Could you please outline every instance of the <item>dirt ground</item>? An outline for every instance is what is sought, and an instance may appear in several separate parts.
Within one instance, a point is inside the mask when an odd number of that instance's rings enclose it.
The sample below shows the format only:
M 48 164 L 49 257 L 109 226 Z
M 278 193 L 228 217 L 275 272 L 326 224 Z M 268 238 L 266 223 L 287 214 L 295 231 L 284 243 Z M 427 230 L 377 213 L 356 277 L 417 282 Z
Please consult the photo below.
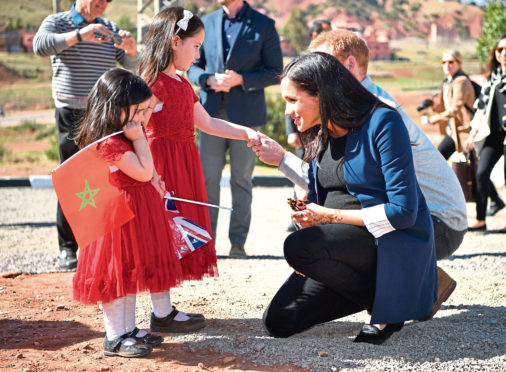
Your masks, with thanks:
M 3 273 L 0 278 L 0 369 L 12 371 L 62 371 L 66 370 L 79 371 L 169 371 L 180 372 L 203 371 L 261 371 L 296 372 L 305 370 L 296 366 L 280 365 L 274 368 L 259 365 L 245 358 L 206 349 L 193 350 L 181 343 L 171 342 L 169 335 L 165 335 L 165 342 L 146 357 L 129 359 L 117 357 L 104 357 L 102 353 L 102 344 L 104 336 L 102 313 L 98 307 L 83 306 L 71 299 L 73 273 L 57 273 L 33 275 L 22 275 Z M 208 317 L 213 318 L 212 313 L 205 313 Z
M 290 365 L 279 365 L 274 368 L 257 364 L 243 356 L 222 353 L 211 349 L 191 349 L 183 343 L 171 341 L 170 335 L 166 335 L 164 343 L 146 358 L 133 359 L 104 357 L 102 353 L 102 344 L 104 336 L 102 313 L 98 307 L 82 306 L 71 298 L 73 273 L 58 273 L 31 275 L 21 275 L 5 273 L 0 275 L 0 369 L 16 371 L 59 371 L 63 370 L 82 371 L 211 371 L 268 371 L 275 370 L 279 372 L 304 371 L 301 367 Z M 13 164 L 0 167 L 0 177 L 38 175 L 49 174 L 50 170 L 42 166 L 28 166 L 22 169 Z M 417 118 L 414 108 L 425 96 L 419 93 L 393 94 L 413 118 Z M 423 129 L 433 141 L 437 142 L 439 137 L 435 128 L 427 128 Z M 211 306 L 206 314 L 210 325 L 220 316 L 213 316 Z M 20 151 L 31 144 L 19 143 L 15 149 Z M 184 310 L 198 312 L 200 309 L 189 306 Z M 47 143 L 41 143 L 36 146 L 45 147 Z

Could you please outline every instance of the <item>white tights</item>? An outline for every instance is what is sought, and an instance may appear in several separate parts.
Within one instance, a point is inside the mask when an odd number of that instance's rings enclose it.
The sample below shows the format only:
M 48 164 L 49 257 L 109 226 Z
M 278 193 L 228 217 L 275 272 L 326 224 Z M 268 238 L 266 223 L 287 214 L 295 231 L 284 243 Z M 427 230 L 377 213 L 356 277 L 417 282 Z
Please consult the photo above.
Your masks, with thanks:
M 123 335 L 132 331 L 136 328 L 135 317 L 136 295 L 132 294 L 114 300 L 107 303 L 102 304 L 107 339 L 111 341 Z M 138 337 L 142 337 L 147 333 L 144 331 L 139 331 L 137 334 Z
M 152 310 L 154 315 L 158 318 L 162 318 L 167 316 L 173 311 L 173 307 L 170 300 L 170 291 L 165 291 L 167 292 L 150 293 L 152 304 Z M 173 320 L 180 321 L 186 321 L 190 319 L 185 312 L 179 312 Z

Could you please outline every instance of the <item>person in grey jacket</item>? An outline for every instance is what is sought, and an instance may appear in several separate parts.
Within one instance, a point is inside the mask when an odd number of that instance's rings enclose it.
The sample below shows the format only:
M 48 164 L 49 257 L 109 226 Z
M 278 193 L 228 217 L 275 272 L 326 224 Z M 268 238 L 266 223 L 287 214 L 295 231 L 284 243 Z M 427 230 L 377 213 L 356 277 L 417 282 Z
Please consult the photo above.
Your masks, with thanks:
M 335 30 L 323 33 L 311 42 L 310 49 L 314 51 L 321 51 L 334 55 L 362 84 L 369 91 L 398 111 L 407 127 L 411 143 L 416 175 L 421 189 L 428 205 L 434 226 L 436 254 L 437 260 L 441 260 L 452 255 L 460 245 L 467 230 L 467 216 L 465 200 L 459 183 L 455 175 L 439 152 L 422 131 L 389 94 L 374 83 L 367 75 L 369 53 L 365 41 L 350 31 L 342 30 Z M 261 145 L 252 146 L 260 160 L 268 164 L 275 165 L 295 184 L 308 190 L 308 178 L 307 173 L 308 165 L 294 155 L 286 151 L 272 139 L 264 137 Z M 456 282 L 438 266 L 438 299 L 431 313 L 426 317 L 419 320 L 426 320 L 431 318 L 456 287 Z
M 137 65 L 137 53 L 136 44 L 130 33 L 119 29 L 117 25 L 109 20 L 101 17 L 105 11 L 109 2 L 105 0 L 77 0 L 70 10 L 47 16 L 42 23 L 34 38 L 33 45 L 35 54 L 45 57 L 50 55 L 53 72 L 52 81 L 52 95 L 54 100 L 60 159 L 62 163 L 77 152 L 78 148 L 72 138 L 72 133 L 84 115 L 88 94 L 95 83 L 104 72 L 116 66 L 117 62 L 129 69 L 135 69 Z M 78 244 L 58 203 L 56 220 L 60 253 L 59 264 L 61 269 L 76 269 Z

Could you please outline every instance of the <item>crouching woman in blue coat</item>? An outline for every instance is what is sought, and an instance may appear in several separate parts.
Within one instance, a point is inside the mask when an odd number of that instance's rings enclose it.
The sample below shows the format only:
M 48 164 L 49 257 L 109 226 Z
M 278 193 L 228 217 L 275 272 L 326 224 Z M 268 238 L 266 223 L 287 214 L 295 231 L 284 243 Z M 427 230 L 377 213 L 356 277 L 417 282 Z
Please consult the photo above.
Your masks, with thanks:
M 282 94 L 287 103 L 285 114 L 292 117 L 305 143 L 305 160 L 310 164 L 308 204 L 293 213 L 293 218 L 302 228 L 286 238 L 284 245 L 285 258 L 295 271 L 277 292 L 264 314 L 263 321 L 268 333 L 276 337 L 287 337 L 305 330 L 313 326 L 365 310 L 371 314 L 371 323 L 363 326 L 355 341 L 381 344 L 392 334 L 402 328 L 405 321 L 420 318 L 430 313 L 437 296 L 437 281 L 433 226 L 427 206 L 416 179 L 408 133 L 399 114 L 367 91 L 336 58 L 323 53 L 310 53 L 297 58 L 284 68 L 281 83 Z

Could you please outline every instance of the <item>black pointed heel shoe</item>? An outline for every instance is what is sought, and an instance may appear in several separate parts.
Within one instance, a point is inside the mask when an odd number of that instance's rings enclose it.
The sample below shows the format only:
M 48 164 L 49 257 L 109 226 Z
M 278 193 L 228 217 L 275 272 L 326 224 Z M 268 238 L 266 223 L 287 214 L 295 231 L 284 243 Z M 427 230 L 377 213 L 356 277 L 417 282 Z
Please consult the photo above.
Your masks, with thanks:
M 377 327 L 373 325 L 369 324 L 364 324 L 359 334 L 354 340 L 353 342 L 357 343 L 361 342 L 379 345 L 385 342 L 393 333 L 401 330 L 404 326 L 404 322 L 388 324 L 381 330 Z

